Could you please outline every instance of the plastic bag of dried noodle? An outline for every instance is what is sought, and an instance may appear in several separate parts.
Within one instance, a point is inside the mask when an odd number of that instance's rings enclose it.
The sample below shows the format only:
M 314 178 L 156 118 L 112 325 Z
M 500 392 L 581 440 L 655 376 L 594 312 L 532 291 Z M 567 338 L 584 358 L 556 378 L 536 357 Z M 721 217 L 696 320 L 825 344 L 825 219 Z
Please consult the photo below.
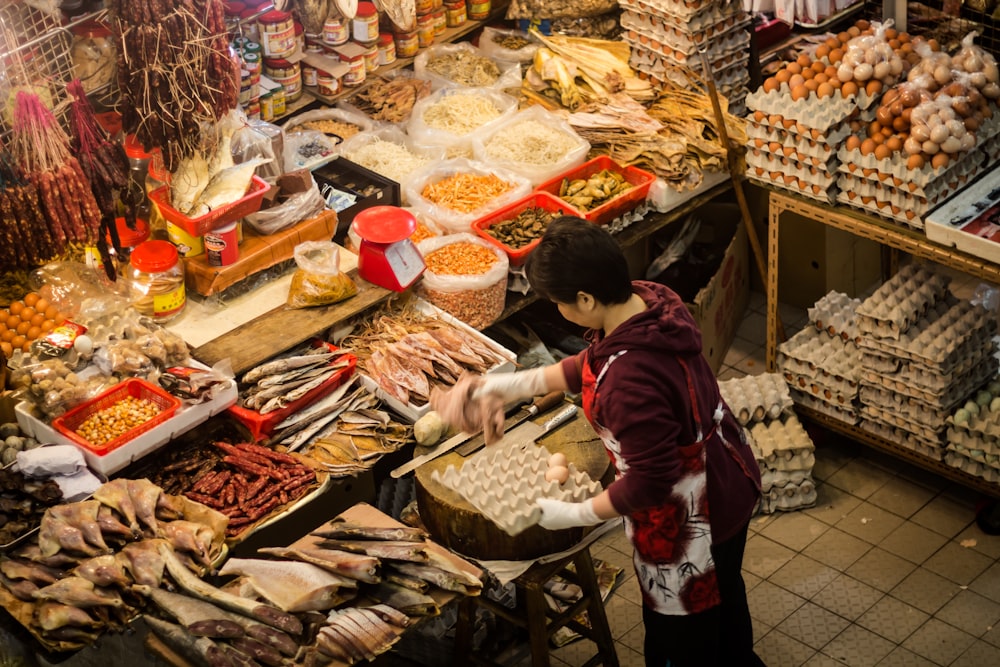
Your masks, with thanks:
M 286 304 L 290 307 L 297 308 L 334 304 L 357 294 L 357 287 L 351 278 L 339 269 L 339 247 L 331 242 L 305 242 L 295 246 L 294 257 L 298 268 L 293 275 Z

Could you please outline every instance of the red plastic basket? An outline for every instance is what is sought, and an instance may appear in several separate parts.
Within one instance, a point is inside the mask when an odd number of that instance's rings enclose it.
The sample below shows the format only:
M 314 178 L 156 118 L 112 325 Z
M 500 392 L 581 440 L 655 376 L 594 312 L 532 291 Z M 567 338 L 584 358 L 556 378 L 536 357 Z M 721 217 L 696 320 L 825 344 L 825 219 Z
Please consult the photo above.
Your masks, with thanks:
M 148 195 L 157 206 L 160 212 L 167 221 L 177 225 L 193 236 L 201 236 L 215 229 L 236 221 L 260 209 L 264 196 L 271 187 L 267 182 L 255 175 L 252 179 L 250 187 L 246 195 L 237 201 L 217 208 L 197 218 L 191 218 L 179 212 L 170 203 L 169 186 L 163 186 L 152 191 Z
M 498 210 L 490 213 L 473 222 L 472 227 L 478 235 L 488 242 L 506 252 L 512 266 L 522 266 L 530 254 L 540 242 L 540 238 L 534 240 L 526 245 L 516 249 L 500 241 L 489 234 L 486 230 L 499 223 L 515 218 L 527 208 L 539 208 L 552 213 L 563 213 L 569 215 L 576 215 L 577 211 L 566 203 L 547 192 L 535 192 Z
M 606 169 L 623 175 L 626 181 L 634 187 L 599 206 L 584 212 L 568 204 L 563 204 L 570 209 L 568 213 L 584 218 L 596 224 L 606 224 L 637 207 L 646 197 L 655 178 L 654 174 L 633 166 L 623 167 L 607 156 L 600 156 L 543 183 L 536 188 L 536 192 L 541 191 L 547 192 L 558 198 L 560 187 L 563 180 L 587 179 L 594 174 Z
M 270 435 L 276 425 L 295 412 L 307 406 L 329 394 L 351 377 L 356 367 L 357 359 L 354 354 L 345 354 L 349 364 L 334 374 L 323 383 L 297 400 L 282 408 L 263 415 L 252 409 L 242 407 L 237 404 L 227 408 L 228 412 L 247 427 L 255 441 L 260 440 Z M 333 351 L 339 350 L 336 346 L 323 341 L 315 340 L 313 346 L 323 345 Z
M 60 433 L 79 446 L 100 455 L 105 455 L 169 419 L 181 405 L 181 401 L 165 391 L 141 379 L 131 378 L 118 384 L 94 398 L 76 407 L 53 420 L 52 425 Z M 151 419 L 100 445 L 93 444 L 75 432 L 91 416 L 100 411 L 111 407 L 127 397 L 131 397 L 149 400 L 160 408 L 160 412 Z

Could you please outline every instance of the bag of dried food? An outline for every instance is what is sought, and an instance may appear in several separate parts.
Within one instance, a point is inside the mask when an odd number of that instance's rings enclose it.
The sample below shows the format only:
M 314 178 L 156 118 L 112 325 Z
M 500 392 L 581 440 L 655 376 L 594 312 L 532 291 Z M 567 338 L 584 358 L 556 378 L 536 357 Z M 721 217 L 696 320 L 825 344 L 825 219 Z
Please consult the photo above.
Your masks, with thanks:
M 288 307 L 299 308 L 334 304 L 357 294 L 357 287 L 351 278 L 339 269 L 339 248 L 335 243 L 326 241 L 300 243 L 295 247 L 294 258 L 298 268 L 292 277 L 287 303 Z
M 522 63 L 529 66 L 540 44 L 537 38 L 521 30 L 503 29 L 488 26 L 484 27 L 479 42 L 479 47 L 483 54 L 498 61 Z
M 415 104 L 406 128 L 407 134 L 416 146 L 439 147 L 444 149 L 448 158 L 471 157 L 473 153 L 472 138 L 477 132 L 484 132 L 516 112 L 518 105 L 516 98 L 494 89 L 485 88 L 446 88 L 439 90 Z
M 451 86 L 504 89 L 520 87 L 522 75 L 518 62 L 500 62 L 485 55 L 478 49 L 467 42 L 431 45 L 416 56 L 413 64 L 414 74 L 417 78 L 429 80 L 434 91 Z
M 421 297 L 474 328 L 480 330 L 486 328 L 498 319 L 504 309 L 505 303 L 509 262 L 504 252 L 476 236 L 468 233 L 460 233 L 429 238 L 419 243 L 418 247 L 424 258 L 427 268 L 416 288 Z

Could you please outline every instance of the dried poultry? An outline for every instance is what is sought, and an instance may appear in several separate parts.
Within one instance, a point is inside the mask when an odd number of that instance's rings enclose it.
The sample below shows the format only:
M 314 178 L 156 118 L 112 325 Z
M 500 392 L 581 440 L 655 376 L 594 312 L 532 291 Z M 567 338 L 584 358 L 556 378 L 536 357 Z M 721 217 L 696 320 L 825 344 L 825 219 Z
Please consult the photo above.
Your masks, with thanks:
M 474 336 L 440 318 L 419 313 L 413 305 L 396 312 L 386 311 L 370 318 L 361 330 L 346 337 L 341 345 L 358 356 L 358 367 L 389 394 L 404 403 L 423 404 L 429 400 L 429 390 L 435 386 L 452 386 L 463 372 L 483 373 L 506 360 L 499 352 Z
M 373 119 L 393 123 L 403 123 L 407 121 L 416 102 L 431 94 L 431 86 L 428 80 L 402 76 L 398 76 L 391 79 L 376 77 L 361 91 L 349 98 L 349 102 Z
M 27 479 L 21 472 L 6 468 L 0 471 L 0 545 L 8 544 L 37 527 L 46 509 L 61 502 L 63 497 L 59 487 L 52 480 L 40 481 Z

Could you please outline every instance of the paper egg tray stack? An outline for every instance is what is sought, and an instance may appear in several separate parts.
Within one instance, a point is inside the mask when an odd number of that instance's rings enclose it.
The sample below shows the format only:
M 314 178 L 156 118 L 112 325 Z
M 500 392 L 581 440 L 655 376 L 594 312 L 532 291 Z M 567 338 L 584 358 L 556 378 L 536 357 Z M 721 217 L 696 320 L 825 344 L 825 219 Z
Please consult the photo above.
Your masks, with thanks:
M 545 447 L 529 443 L 513 443 L 507 446 L 487 448 L 466 460 L 460 468 L 450 465 L 441 473 L 433 471 L 432 479 L 454 490 L 512 537 L 537 523 L 542 511 L 535 502 L 542 497 L 571 502 L 581 502 L 600 493 L 602 489 L 600 482 L 591 479 L 585 471 L 578 470 L 573 462 L 568 465 L 570 475 L 565 483 L 544 480 L 550 454 Z
M 813 326 L 807 326 L 779 346 L 778 364 L 781 374 L 790 388 L 793 401 L 849 424 L 856 424 L 858 419 L 857 402 L 860 367 L 860 352 L 853 340 L 846 341 L 840 336 L 831 335 L 825 330 L 819 330 Z
M 746 113 L 745 99 L 748 92 L 749 72 L 747 67 L 750 17 L 744 12 L 740 3 L 719 3 L 687 4 L 673 0 L 621 0 L 622 11 L 620 19 L 624 38 L 631 50 L 630 65 L 643 77 L 660 84 L 668 82 L 686 86 L 689 82 L 674 70 L 678 65 L 701 72 L 703 65 L 700 50 L 705 50 L 717 89 L 729 102 L 728 112 L 741 116 Z
M 856 309 L 861 303 L 860 299 L 848 297 L 844 292 L 831 291 L 815 303 L 813 307 L 807 309 L 808 318 L 818 331 L 824 331 L 833 337 L 839 337 L 846 342 L 851 341 L 857 342 L 860 334 L 858 330 L 856 319 Z
M 838 152 L 841 144 L 850 134 L 849 120 L 859 112 L 854 103 L 835 96 L 821 101 L 813 97 L 804 100 L 792 101 L 787 83 L 778 90 L 765 93 L 760 89 L 747 96 L 747 108 L 753 112 L 748 118 L 747 129 L 750 146 L 745 158 L 748 166 L 747 173 L 749 178 L 826 203 L 832 203 L 836 197 L 836 175 L 840 165 Z
M 937 460 L 942 460 L 947 416 L 969 393 L 995 375 L 997 368 L 992 337 L 996 329 L 995 321 L 984 308 L 957 299 L 948 292 L 946 279 L 918 265 L 909 265 L 882 286 L 857 309 L 862 365 L 860 377 L 861 426 L 875 434 Z
M 947 165 L 935 169 L 928 164 L 916 171 L 907 167 L 908 155 L 902 152 L 893 153 L 889 158 L 877 159 L 872 155 L 863 155 L 859 149 L 849 150 L 843 145 L 839 152 L 838 202 L 856 207 L 916 229 L 924 229 L 924 216 L 973 180 L 995 161 L 1000 145 L 1000 115 L 996 114 L 983 124 L 977 132 L 977 146 L 951 160 Z
M 964 403 L 947 419 L 946 444 L 944 462 L 967 473 L 981 477 L 993 483 L 1000 483 L 1000 380 L 994 377 L 987 386 L 972 393 Z
M 745 426 L 753 422 L 759 422 L 768 419 L 778 419 L 785 411 L 790 410 L 793 404 L 787 385 L 778 373 L 764 373 L 757 375 L 750 375 L 719 382 L 719 387 L 723 398 L 740 424 Z
M 816 499 L 816 492 L 811 473 L 815 460 L 814 445 L 794 413 L 787 413 L 782 418 L 756 422 L 749 428 L 751 446 L 760 468 L 762 485 L 761 512 L 769 514 L 777 510 L 788 511 L 814 506 Z

